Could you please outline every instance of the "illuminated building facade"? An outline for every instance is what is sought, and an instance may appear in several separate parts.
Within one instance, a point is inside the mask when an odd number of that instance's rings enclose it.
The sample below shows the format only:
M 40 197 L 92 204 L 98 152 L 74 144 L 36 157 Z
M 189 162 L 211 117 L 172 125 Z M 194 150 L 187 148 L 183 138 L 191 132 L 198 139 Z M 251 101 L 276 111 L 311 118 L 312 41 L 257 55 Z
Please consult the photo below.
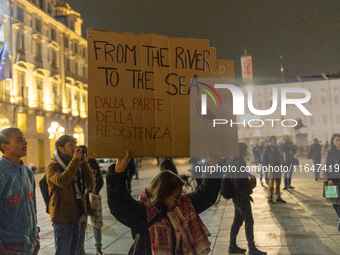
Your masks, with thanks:
M 253 127 L 237 125 L 239 140 L 251 145 L 266 140 L 271 136 L 276 136 L 280 144 L 285 135 L 289 135 L 298 145 L 306 146 L 312 143 L 315 137 L 323 144 L 331 139 L 332 134 L 340 132 L 340 79 L 332 79 L 306 80 L 306 81 L 287 83 L 279 83 L 264 85 L 259 85 L 253 86 L 253 104 L 255 109 L 262 110 L 266 110 L 272 108 L 273 98 L 273 88 L 277 88 L 279 97 L 281 96 L 280 92 L 283 87 L 295 87 L 308 89 L 311 93 L 311 99 L 303 105 L 312 115 L 308 116 L 304 115 L 295 105 L 287 105 L 286 115 L 281 115 L 281 101 L 279 98 L 277 109 L 274 113 L 268 116 L 254 116 L 248 109 L 246 104 L 245 118 L 238 118 L 239 123 L 245 120 L 246 124 L 250 119 L 261 119 L 264 123 L 262 127 L 262 122 L 250 121 Z M 292 127 L 286 127 L 281 124 L 282 120 L 286 119 L 301 120 L 304 126 L 300 131 L 306 135 L 306 143 L 299 143 L 296 138 L 297 134 Z M 300 98 L 306 96 L 298 93 L 288 93 L 286 98 Z M 290 126 L 296 123 L 285 121 L 283 125 Z M 247 86 L 241 88 L 245 96 L 247 92 Z M 267 121 L 267 119 L 274 119 L 277 121 Z
M 24 159 L 26 164 L 33 163 L 41 173 L 50 161 L 53 154 L 55 140 L 63 134 L 70 134 L 78 138 L 78 145 L 86 144 L 87 122 L 87 41 L 81 37 L 81 30 L 82 20 L 80 14 L 72 10 L 68 4 L 54 0 L 0 0 L 0 47 L 7 41 L 8 49 L 12 64 L 12 78 L 0 82 L 0 128 L 11 127 L 17 127 L 22 130 L 27 139 L 28 145 L 28 155 Z

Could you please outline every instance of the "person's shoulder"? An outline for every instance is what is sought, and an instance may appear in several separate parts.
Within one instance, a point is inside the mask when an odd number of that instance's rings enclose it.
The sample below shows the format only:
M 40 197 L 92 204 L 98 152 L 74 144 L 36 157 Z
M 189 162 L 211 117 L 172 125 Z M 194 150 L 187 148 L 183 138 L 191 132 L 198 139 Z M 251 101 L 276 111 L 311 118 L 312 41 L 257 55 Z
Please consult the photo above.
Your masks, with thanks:
M 327 157 L 332 157 L 335 153 L 336 152 L 332 149 L 328 150 L 326 153 Z
M 12 176 L 12 174 L 11 173 L 15 171 L 9 171 L 9 166 L 0 161 L 0 180 L 2 180 L 6 179 L 10 176 Z
M 61 167 L 59 163 L 55 160 L 52 160 L 46 167 L 46 171 L 57 168 L 60 168 Z
M 88 163 L 91 164 L 89 163 L 94 163 L 94 164 L 99 162 L 95 161 L 97 160 L 93 158 L 88 158 Z

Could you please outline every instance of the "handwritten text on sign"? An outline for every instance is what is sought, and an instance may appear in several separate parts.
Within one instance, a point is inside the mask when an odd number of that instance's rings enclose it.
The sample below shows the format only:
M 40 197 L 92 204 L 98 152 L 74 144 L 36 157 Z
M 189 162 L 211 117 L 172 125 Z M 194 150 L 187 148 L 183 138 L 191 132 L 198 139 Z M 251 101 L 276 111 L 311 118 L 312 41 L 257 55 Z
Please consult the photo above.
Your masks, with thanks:
M 217 73 L 216 49 L 210 48 L 208 40 L 195 39 L 169 38 L 159 35 L 140 35 L 125 33 L 88 30 L 89 68 L 89 151 L 94 153 L 98 157 L 115 157 L 122 154 L 125 148 L 133 148 L 133 156 L 189 156 L 190 146 L 190 112 L 189 95 L 191 90 L 200 93 L 197 84 L 190 84 L 190 78 L 205 77 L 214 77 Z

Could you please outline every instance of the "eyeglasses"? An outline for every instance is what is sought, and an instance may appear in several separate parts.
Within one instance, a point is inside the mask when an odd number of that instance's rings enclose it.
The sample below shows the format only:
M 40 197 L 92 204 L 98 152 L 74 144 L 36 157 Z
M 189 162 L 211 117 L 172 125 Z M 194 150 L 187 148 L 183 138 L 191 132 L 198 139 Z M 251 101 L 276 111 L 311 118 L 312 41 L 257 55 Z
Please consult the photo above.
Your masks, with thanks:
M 182 196 L 181 194 L 178 198 L 172 197 L 174 196 L 168 196 L 177 202 L 179 202 L 181 200 Z
M 18 137 L 16 138 L 16 142 L 19 142 L 26 141 L 26 137 L 22 136 L 24 137 Z

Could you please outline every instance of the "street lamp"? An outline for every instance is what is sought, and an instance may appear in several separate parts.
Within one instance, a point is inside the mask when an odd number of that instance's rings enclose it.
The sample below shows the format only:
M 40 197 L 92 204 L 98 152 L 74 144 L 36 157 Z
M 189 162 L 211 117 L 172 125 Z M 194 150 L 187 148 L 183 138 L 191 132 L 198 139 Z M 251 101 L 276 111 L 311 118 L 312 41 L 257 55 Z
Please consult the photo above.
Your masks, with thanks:
M 61 126 L 58 122 L 52 122 L 50 127 L 49 127 L 47 131 L 48 131 L 49 135 L 49 139 L 57 139 L 61 136 L 64 135 L 65 128 Z

